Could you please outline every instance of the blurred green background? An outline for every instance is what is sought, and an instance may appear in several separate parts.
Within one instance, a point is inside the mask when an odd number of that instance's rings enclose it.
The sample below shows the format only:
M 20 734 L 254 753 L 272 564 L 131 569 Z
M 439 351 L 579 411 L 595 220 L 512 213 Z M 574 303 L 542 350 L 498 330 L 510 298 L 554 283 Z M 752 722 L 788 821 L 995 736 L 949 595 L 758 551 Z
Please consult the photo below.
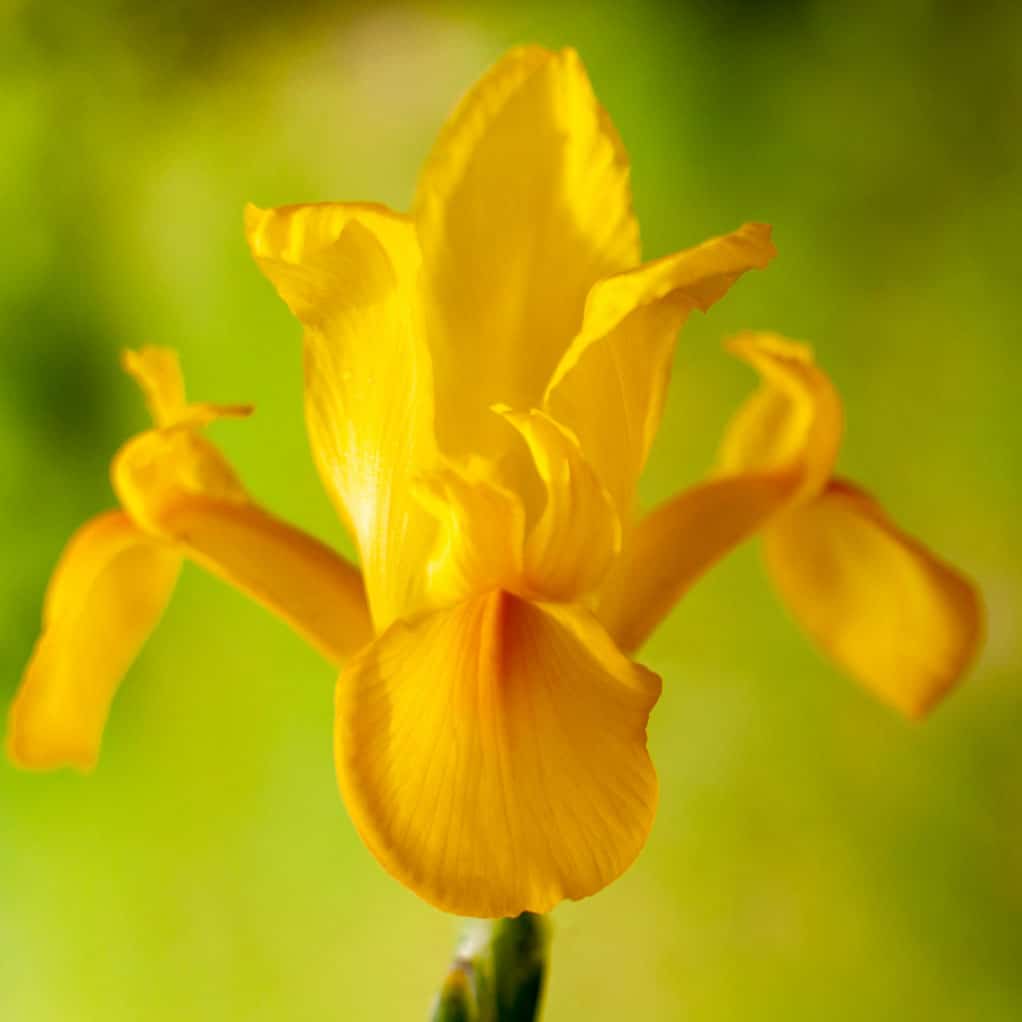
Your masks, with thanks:
M 146 421 L 135 387 L 117 370 L 118 349 L 146 341 L 179 347 L 194 397 L 257 403 L 254 419 L 213 429 L 254 492 L 274 509 L 334 543 L 346 543 L 313 470 L 301 425 L 299 329 L 250 261 L 241 235 L 242 204 L 369 198 L 406 208 L 420 162 L 454 99 L 511 43 L 576 45 L 629 148 L 646 255 L 657 256 L 757 218 L 773 222 L 781 258 L 684 330 L 666 420 L 643 487 L 652 502 L 704 472 L 723 423 L 753 378 L 720 351 L 719 339 L 740 327 L 769 327 L 813 342 L 846 399 L 849 429 L 840 467 L 880 496 L 899 521 L 980 580 L 989 606 L 989 643 L 965 686 L 922 727 L 900 721 L 823 663 L 790 624 L 768 588 L 753 545 L 733 556 L 687 597 L 642 658 L 666 679 L 650 735 L 663 786 L 661 814 L 639 864 L 601 896 L 557 910 L 548 1020 L 1017 1019 L 1022 1016 L 1022 549 L 1020 312 L 1022 9 L 1015 3 L 590 3 L 376 5 L 0 1 L 0 471 L 0 695 L 7 704 L 35 637 L 46 577 L 71 530 L 112 501 L 106 474 L 111 453 Z M 189 566 L 167 614 L 117 699 L 96 773 L 33 775 L 0 765 L 0 1018 L 18 1022 L 424 1019 L 457 927 L 384 875 L 357 838 L 336 792 L 331 757 L 332 672 L 280 623 L 218 582 Z

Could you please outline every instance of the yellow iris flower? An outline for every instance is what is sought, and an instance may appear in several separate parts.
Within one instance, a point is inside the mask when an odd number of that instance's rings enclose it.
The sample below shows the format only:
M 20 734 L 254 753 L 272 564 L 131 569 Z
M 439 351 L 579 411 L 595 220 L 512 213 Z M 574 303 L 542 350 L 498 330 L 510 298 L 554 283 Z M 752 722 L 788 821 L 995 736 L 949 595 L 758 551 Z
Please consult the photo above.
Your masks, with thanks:
M 371 205 L 322 204 L 247 211 L 247 232 L 255 259 L 305 328 L 306 414 L 318 470 L 358 545 L 376 640 L 345 667 L 336 689 L 336 760 L 341 790 L 359 832 L 382 865 L 438 907 L 464 915 L 507 916 L 591 894 L 621 874 L 642 848 L 654 816 L 658 784 L 646 750 L 646 719 L 660 692 L 660 679 L 622 654 L 596 612 L 635 521 L 635 485 L 658 427 L 677 330 L 692 310 L 709 308 L 746 269 L 764 267 L 774 254 L 767 227 L 755 224 L 658 261 L 642 264 L 625 152 L 575 53 L 528 48 L 512 51 L 471 90 L 441 134 L 425 166 L 409 216 Z
M 350 654 L 337 683 L 335 749 L 340 788 L 360 835 L 385 868 L 429 902 L 458 914 L 494 917 L 546 911 L 563 899 L 591 895 L 622 873 L 642 848 L 655 814 L 658 783 L 646 749 L 647 718 L 660 693 L 661 679 L 628 658 L 698 576 L 739 541 L 761 530 L 777 586 L 807 629 L 847 669 L 902 710 L 919 713 L 959 676 L 979 641 L 980 603 L 968 583 L 890 525 L 869 497 L 830 477 L 841 431 L 840 403 L 806 348 L 766 335 L 747 335 L 733 344 L 766 381 L 727 430 L 716 475 L 643 517 L 634 507 L 637 481 L 658 427 L 677 333 L 690 311 L 712 306 L 745 270 L 764 267 L 774 255 L 767 226 L 754 224 L 655 262 L 641 263 L 625 152 L 574 51 L 513 50 L 473 88 L 443 131 L 424 169 L 410 215 L 367 204 L 322 204 L 247 211 L 247 235 L 257 262 L 305 328 L 306 418 L 317 467 L 358 548 L 363 572 L 257 508 L 197 428 L 223 410 L 187 405 L 171 356 L 150 351 L 133 359 L 159 424 L 117 455 L 113 477 L 124 508 L 87 524 L 65 553 L 48 594 L 44 629 L 12 716 L 10 750 L 25 765 L 91 764 L 113 688 L 163 608 L 183 553 L 240 586 L 281 614 L 337 663 Z
M 171 350 L 150 347 L 124 354 L 124 365 L 143 390 L 156 427 L 128 441 L 115 456 L 110 474 L 122 508 L 97 515 L 76 532 L 60 558 L 46 593 L 42 630 L 10 712 L 7 743 L 10 758 L 21 767 L 39 769 L 72 766 L 87 770 L 95 764 L 110 703 L 123 676 L 161 616 L 177 580 L 184 555 L 250 594 L 283 618 L 335 662 L 365 643 L 371 634 L 359 572 L 319 542 L 268 514 L 251 501 L 230 465 L 200 431 L 214 419 L 249 415 L 250 407 L 187 403 L 177 357 Z

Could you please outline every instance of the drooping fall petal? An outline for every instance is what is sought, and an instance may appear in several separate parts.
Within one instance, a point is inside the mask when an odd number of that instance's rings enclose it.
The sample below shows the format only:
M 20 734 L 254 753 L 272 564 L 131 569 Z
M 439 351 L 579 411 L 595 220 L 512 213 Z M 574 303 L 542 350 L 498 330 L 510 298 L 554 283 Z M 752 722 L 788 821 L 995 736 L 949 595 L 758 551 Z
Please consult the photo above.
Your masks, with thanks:
M 604 577 L 621 544 L 621 527 L 612 498 L 583 455 L 577 438 L 548 415 L 538 410 L 522 413 L 501 409 L 504 416 L 521 434 L 530 451 L 545 492 L 545 502 L 541 514 L 530 530 L 525 546 L 525 571 L 530 588 L 544 597 L 564 601 L 579 599 L 595 588 Z
M 488 409 L 502 402 L 518 409 L 538 407 L 553 367 L 581 325 L 585 297 L 595 281 L 639 263 L 638 229 L 632 212 L 627 156 L 574 51 L 551 52 L 527 46 L 510 52 L 473 87 L 440 135 L 421 176 L 413 211 L 423 252 L 425 308 L 437 386 L 437 428 L 441 446 L 451 454 L 493 454 L 506 435 Z
M 200 495 L 183 495 L 162 507 L 160 527 L 179 544 L 182 551 L 191 559 L 273 611 L 336 665 L 370 642 L 373 633 L 360 571 L 318 540 L 271 515 L 254 504 L 219 500 Z
M 148 537 L 121 511 L 111 511 L 90 520 L 75 534 L 62 555 L 48 588 L 43 617 L 43 630 L 28 665 L 9 717 L 8 748 L 12 760 L 23 767 L 45 769 L 68 765 L 87 770 L 95 764 L 110 703 L 124 675 L 158 621 L 173 590 L 180 566 L 180 554 Z
M 843 429 L 843 414 L 839 398 L 827 375 L 814 364 L 811 347 L 773 334 L 752 332 L 738 335 L 727 344 L 734 354 L 754 367 L 761 376 L 761 385 L 732 418 L 721 445 L 718 458 L 718 474 L 726 476 L 752 472 L 786 471 L 797 466 L 804 476 L 797 495 L 801 500 L 820 491 L 829 480 L 837 457 Z
M 758 369 L 763 379 L 759 390 L 740 408 L 727 428 L 718 459 L 718 476 L 680 493 L 637 521 L 626 533 L 623 551 L 600 590 L 596 613 L 623 650 L 637 650 L 692 584 L 717 561 L 764 526 L 785 507 L 822 487 L 837 455 L 842 426 L 841 405 L 827 376 L 813 364 L 809 348 L 771 334 L 745 333 L 729 341 L 728 348 Z
M 827 654 L 879 697 L 912 718 L 923 715 L 956 683 L 977 652 L 983 632 L 983 610 L 978 592 L 968 580 L 894 525 L 872 497 L 845 481 L 834 480 L 817 498 L 781 513 L 764 533 L 769 571 L 785 603 L 802 626 Z
M 419 601 L 422 582 L 420 568 L 435 526 L 413 495 L 412 479 L 433 467 L 435 448 L 433 432 L 433 389 L 429 355 L 420 334 L 416 299 L 419 259 L 414 229 L 407 220 L 377 207 L 325 205 L 247 212 L 248 239 L 259 264 L 305 327 L 306 413 L 312 447 L 320 473 L 354 535 L 360 551 L 375 626 L 380 630 Z
M 535 605 L 498 591 L 408 623 L 399 622 L 347 666 L 338 683 L 336 697 L 336 759 L 341 790 L 363 840 L 388 870 L 432 904 L 457 914 L 496 917 L 548 910 L 561 899 L 591 895 L 619 875 L 639 853 L 652 822 L 657 796 L 656 777 L 646 751 L 646 721 L 660 690 L 660 679 L 624 658 L 588 613 L 561 605 Z
M 630 519 L 635 486 L 659 425 L 678 331 L 693 309 L 707 311 L 746 270 L 765 267 L 775 254 L 768 225 L 747 224 L 737 231 L 597 283 L 588 296 L 582 327 L 558 365 L 547 388 L 545 408 L 578 435 L 584 452 L 613 496 L 623 521 Z
M 802 481 L 798 472 L 768 474 L 752 474 L 708 481 L 683 492 L 646 515 L 626 535 L 624 547 L 599 591 L 596 615 L 617 644 L 627 652 L 637 651 L 683 595 L 711 566 L 756 531 L 791 499 Z
M 181 552 L 243 591 L 280 616 L 335 663 L 362 647 L 372 635 L 362 578 L 355 567 L 315 539 L 268 514 L 252 502 L 236 474 L 218 450 L 192 427 L 170 427 L 145 432 L 127 443 L 115 458 L 111 474 L 123 507 L 153 536 L 178 546 Z

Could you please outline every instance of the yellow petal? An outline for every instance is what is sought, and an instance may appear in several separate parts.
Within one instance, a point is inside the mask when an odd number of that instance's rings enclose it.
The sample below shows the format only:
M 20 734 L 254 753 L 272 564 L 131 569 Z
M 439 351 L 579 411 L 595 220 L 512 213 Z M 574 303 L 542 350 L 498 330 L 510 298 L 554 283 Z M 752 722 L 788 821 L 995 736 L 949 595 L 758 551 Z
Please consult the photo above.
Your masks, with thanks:
M 765 267 L 775 253 L 767 225 L 747 224 L 737 231 L 600 282 L 589 293 L 583 325 L 557 367 L 547 389 L 546 408 L 576 433 L 590 461 L 614 498 L 624 521 L 631 515 L 634 488 L 659 425 L 678 330 L 693 309 L 708 310 L 746 270 Z
M 560 605 L 535 605 L 498 591 L 411 622 L 397 624 L 350 664 L 337 683 L 336 758 L 341 791 L 364 841 L 388 871 L 436 907 L 462 915 L 496 917 L 547 911 L 563 899 L 589 896 L 623 873 L 642 848 L 653 819 L 657 797 L 656 776 L 646 751 L 646 722 L 660 691 L 660 679 L 624 658 L 587 612 Z
M 337 665 L 370 641 L 373 633 L 359 570 L 319 541 L 252 504 L 217 500 L 202 496 L 182 495 L 167 502 L 161 510 L 160 525 L 162 533 L 173 538 L 189 558 L 246 593 L 278 615 L 331 661 Z
M 156 538 L 181 545 L 181 551 L 274 611 L 335 663 L 359 648 L 371 637 L 363 584 L 357 569 L 316 540 L 266 513 L 252 502 L 232 468 L 214 446 L 192 428 L 173 427 L 145 432 L 126 444 L 114 459 L 112 473 L 115 488 L 123 505 L 137 523 Z
M 251 414 L 252 406 L 244 405 L 187 404 L 185 393 L 185 387 L 177 352 L 168 348 L 148 346 L 135 351 L 127 350 L 122 353 L 122 366 L 139 384 L 154 422 L 157 426 L 188 425 L 199 426 L 223 417 L 243 417 Z
M 375 627 L 383 630 L 395 617 L 420 603 L 434 524 L 412 494 L 412 479 L 434 468 L 433 389 L 429 355 L 420 336 L 416 298 L 419 258 L 413 227 L 405 220 L 378 208 L 330 206 L 248 211 L 248 237 L 257 261 L 305 326 L 306 414 L 312 448 L 322 478 L 354 536 L 360 551 Z
M 414 227 L 409 218 L 374 203 L 317 203 L 285 206 L 264 210 L 249 204 L 245 211 L 246 238 L 256 262 L 296 317 L 306 325 L 320 325 L 345 307 L 345 295 L 338 291 L 334 273 L 347 274 L 345 250 L 336 245 L 346 227 L 355 222 L 368 230 L 385 251 L 402 286 L 414 290 L 420 260 Z
M 912 538 L 899 530 L 870 496 L 845 481 L 834 481 L 815 499 L 780 515 L 765 532 L 767 562 L 774 582 L 793 615 L 827 654 L 880 698 L 913 718 L 922 715 L 956 684 L 979 649 L 984 628 L 980 595 L 970 582 Z
M 69 765 L 88 770 L 95 764 L 108 711 L 117 687 L 162 613 L 176 581 L 180 563 L 179 554 L 145 536 L 123 512 L 111 511 L 92 519 L 75 534 L 62 555 L 50 581 L 43 616 L 43 629 L 25 673 L 9 719 L 8 750 L 13 761 L 24 768 L 46 769 Z
M 641 519 L 626 535 L 624 546 L 600 590 L 596 615 L 618 645 L 628 653 L 639 648 L 693 583 L 712 565 L 760 527 L 792 498 L 802 479 L 797 473 L 776 473 L 711 480 L 679 494 Z
M 246 504 L 248 496 L 241 482 L 227 461 L 214 446 L 194 429 L 186 426 L 173 426 L 148 431 L 138 435 L 123 446 L 115 457 L 111 467 L 112 483 L 122 505 L 138 525 L 155 536 L 169 538 L 162 521 L 166 508 L 179 500 L 182 495 L 204 495 L 226 503 Z
M 545 503 L 542 513 L 529 532 L 525 550 L 526 576 L 530 590 L 549 599 L 567 601 L 579 598 L 593 590 L 600 583 L 621 546 L 621 527 L 612 499 L 582 453 L 577 437 L 539 410 L 521 413 L 500 409 L 506 418 L 521 434 L 529 448 L 545 491 Z
M 840 445 L 844 421 L 840 401 L 827 375 L 814 364 L 811 347 L 768 333 L 745 333 L 733 339 L 728 346 L 733 353 L 753 366 L 762 376 L 760 388 L 738 411 L 729 425 L 719 452 L 718 473 L 722 475 L 780 470 L 798 466 L 804 476 L 798 495 L 802 500 L 820 491 L 830 478 Z
M 639 259 L 638 232 L 631 206 L 628 163 L 621 142 L 596 98 L 577 54 L 569 49 L 556 54 L 530 46 L 512 51 L 475 85 L 441 133 L 421 177 L 415 204 L 415 217 L 423 253 L 424 287 L 437 387 L 437 427 L 440 443 L 450 453 L 495 453 L 506 434 L 488 409 L 503 402 L 515 408 L 537 407 L 553 367 L 580 326 L 586 294 L 598 279 L 635 265 Z
M 135 378 L 143 392 L 149 410 L 155 424 L 159 426 L 171 425 L 183 411 L 186 405 L 185 386 L 177 353 L 172 349 L 148 346 L 137 351 L 127 350 L 122 355 L 123 369 Z
M 523 574 L 524 510 L 518 496 L 492 478 L 488 464 L 480 460 L 472 460 L 463 469 L 451 463 L 417 481 L 416 493 L 426 510 L 434 516 L 439 526 L 435 548 L 427 567 L 427 603 L 433 607 L 449 605 L 472 595 L 498 587 L 514 588 L 520 585 Z

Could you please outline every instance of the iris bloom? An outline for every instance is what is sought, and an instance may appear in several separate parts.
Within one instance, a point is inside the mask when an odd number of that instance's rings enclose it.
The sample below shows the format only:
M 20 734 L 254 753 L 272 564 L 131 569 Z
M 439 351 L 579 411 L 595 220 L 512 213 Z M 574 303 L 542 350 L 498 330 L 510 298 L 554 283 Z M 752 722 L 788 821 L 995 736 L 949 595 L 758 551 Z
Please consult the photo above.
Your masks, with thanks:
M 526 48 L 511 52 L 474 87 L 439 136 L 408 216 L 367 204 L 325 204 L 247 211 L 247 234 L 257 262 L 304 327 L 306 419 L 317 467 L 360 553 L 363 583 L 347 563 L 255 508 L 196 427 L 213 415 L 160 397 L 162 372 L 143 372 L 160 425 L 119 454 L 113 475 L 125 509 L 109 528 L 164 566 L 159 585 L 142 579 L 115 544 L 94 543 L 107 526 L 88 525 L 59 566 L 47 605 L 47 625 L 14 713 L 12 748 L 22 760 L 91 759 L 111 687 L 162 608 L 183 552 L 259 596 L 338 662 L 351 652 L 336 687 L 335 755 L 340 788 L 359 833 L 384 867 L 429 902 L 458 914 L 494 917 L 546 911 L 563 899 L 588 896 L 619 876 L 641 850 L 654 817 L 658 783 L 646 749 L 647 718 L 660 693 L 660 678 L 628 658 L 689 585 L 741 539 L 762 530 L 779 587 L 808 628 L 837 659 L 890 700 L 914 713 L 930 703 L 962 671 L 978 635 L 978 605 L 967 584 L 892 527 L 867 497 L 830 478 L 841 425 L 838 401 L 806 350 L 769 336 L 743 337 L 735 349 L 763 372 L 766 383 L 731 424 L 716 476 L 643 517 L 636 510 L 636 486 L 660 420 L 677 331 L 693 309 L 707 310 L 748 269 L 764 267 L 774 254 L 767 227 L 755 224 L 658 261 L 641 263 L 625 152 L 575 53 Z M 116 655 L 108 663 L 90 628 L 96 613 Z
M 69 765 L 88 770 L 94 765 L 110 704 L 119 683 L 161 615 L 175 585 L 185 555 L 245 591 L 285 619 L 328 657 L 338 660 L 364 642 L 370 633 L 358 571 L 318 542 L 273 517 L 253 503 L 227 461 L 200 432 L 213 419 L 249 415 L 250 407 L 187 403 L 177 357 L 172 351 L 152 347 L 125 353 L 124 367 L 139 381 L 156 426 L 126 443 L 113 460 L 112 481 L 122 506 L 91 519 L 74 534 L 57 565 L 45 596 L 43 627 L 9 716 L 8 753 L 20 767 L 43 769 Z
M 365 844 L 388 870 L 431 903 L 462 915 L 499 916 L 549 909 L 561 900 L 589 895 L 617 877 L 640 852 L 654 816 L 658 784 L 646 750 L 646 720 L 660 693 L 660 679 L 624 655 L 598 614 L 635 525 L 635 486 L 658 426 L 677 332 L 692 309 L 707 309 L 747 269 L 765 266 L 774 254 L 767 227 L 755 224 L 658 261 L 642 264 L 625 152 L 575 53 L 526 48 L 511 52 L 473 88 L 444 129 L 423 171 L 409 216 L 371 205 L 323 204 L 248 211 L 247 234 L 257 262 L 305 328 L 306 416 L 318 469 L 359 549 L 376 640 L 346 665 L 336 688 L 336 759 L 341 791 Z

